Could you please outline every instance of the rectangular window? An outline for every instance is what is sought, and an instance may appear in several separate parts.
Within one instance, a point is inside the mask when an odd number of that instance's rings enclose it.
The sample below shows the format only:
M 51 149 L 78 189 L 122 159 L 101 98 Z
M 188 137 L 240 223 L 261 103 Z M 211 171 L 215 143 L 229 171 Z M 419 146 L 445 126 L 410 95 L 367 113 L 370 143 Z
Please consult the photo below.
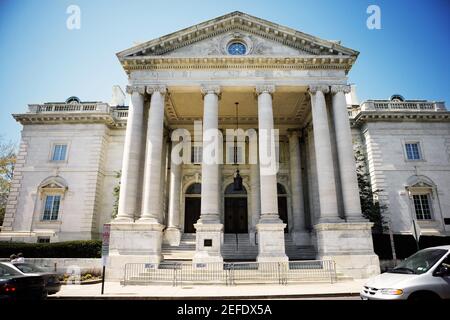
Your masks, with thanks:
M 66 156 L 67 146 L 66 144 L 55 144 L 53 150 L 52 161 L 62 161 L 66 160 Z
M 244 159 L 243 150 L 244 150 L 242 146 L 229 146 L 227 150 L 227 164 L 236 164 L 234 163 L 240 164 L 244 164 Z
M 418 195 L 413 195 L 414 208 L 415 210 L 416 218 L 419 220 L 430 220 L 432 219 L 431 210 L 431 206 L 430 195 L 428 194 L 422 194 Z
M 421 160 L 420 148 L 419 143 L 407 143 L 405 144 L 407 159 L 410 160 Z
M 44 209 L 43 220 L 50 221 L 57 220 L 59 211 L 60 205 L 61 196 L 57 195 L 48 195 L 45 200 Z
M 196 164 L 201 164 L 202 162 L 202 153 L 203 151 L 202 146 L 192 146 L 191 151 L 191 163 Z

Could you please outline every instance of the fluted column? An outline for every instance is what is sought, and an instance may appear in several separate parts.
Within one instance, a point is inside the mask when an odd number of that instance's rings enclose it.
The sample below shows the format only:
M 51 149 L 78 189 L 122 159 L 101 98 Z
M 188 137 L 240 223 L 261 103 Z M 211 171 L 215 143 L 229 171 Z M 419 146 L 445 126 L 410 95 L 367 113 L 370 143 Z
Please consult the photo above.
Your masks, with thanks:
M 272 95 L 275 90 L 275 86 L 271 85 L 265 85 L 263 86 L 257 86 L 256 91 L 258 98 L 258 114 L 259 154 L 260 176 L 261 204 L 261 213 L 260 222 L 266 221 L 269 222 L 277 222 L 281 223 L 278 213 L 277 182 L 277 168 L 278 166 L 275 151 L 275 138 L 273 132 L 274 127 L 272 101 Z
M 345 216 L 347 220 L 358 221 L 366 220 L 362 217 L 356 168 L 353 150 L 352 136 L 346 102 L 345 93 L 350 93 L 350 86 L 340 85 L 335 86 L 331 86 L 333 115 L 334 124 L 336 136 L 337 149 L 339 162 L 339 169 L 344 210 Z
M 220 219 L 219 198 L 220 194 L 219 189 L 219 165 L 220 161 L 219 152 L 220 145 L 219 141 L 218 120 L 218 114 L 220 91 L 220 87 L 210 85 L 201 87 L 204 100 L 203 129 L 203 149 L 202 172 L 201 214 L 199 222 L 204 223 L 220 223 Z
M 143 136 L 143 119 L 145 86 L 127 86 L 126 90 L 128 94 L 131 94 L 131 103 L 129 108 L 123 155 L 121 174 L 121 184 L 119 199 L 118 214 L 115 220 L 133 221 L 135 216 L 139 214 L 137 211 L 138 206 L 137 199 L 137 195 L 140 189 L 139 183 L 140 171 L 140 161 L 142 152 L 141 147 Z
M 161 167 L 163 147 L 163 132 L 164 110 L 164 101 L 166 90 L 166 86 L 148 86 L 147 93 L 151 95 L 150 107 L 148 117 L 147 138 L 144 177 L 142 207 L 142 213 L 140 221 L 145 221 L 153 223 L 161 223 L 163 211 L 161 197 L 162 193 L 161 190 L 162 186 L 161 181 Z
M 180 219 L 180 203 L 181 181 L 181 164 L 172 160 L 170 167 L 170 177 L 169 198 L 168 221 L 168 228 L 173 228 L 180 229 L 179 223 Z M 178 143 L 173 142 L 172 149 L 173 150 L 175 149 Z
M 320 214 L 319 223 L 336 222 L 341 220 L 338 215 L 338 211 L 333 159 L 332 154 L 331 143 L 329 126 L 326 103 L 324 94 L 329 92 L 329 86 L 313 85 L 309 87 L 309 92 L 311 96 L 313 126 L 315 153 L 319 194 L 320 210 Z
M 290 173 L 292 201 L 293 217 L 293 227 L 294 235 L 297 233 L 306 231 L 305 226 L 305 214 L 304 210 L 303 187 L 302 183 L 301 162 L 300 148 L 299 139 L 299 135 L 298 131 L 291 131 L 289 134 L 289 143 L 290 165 Z

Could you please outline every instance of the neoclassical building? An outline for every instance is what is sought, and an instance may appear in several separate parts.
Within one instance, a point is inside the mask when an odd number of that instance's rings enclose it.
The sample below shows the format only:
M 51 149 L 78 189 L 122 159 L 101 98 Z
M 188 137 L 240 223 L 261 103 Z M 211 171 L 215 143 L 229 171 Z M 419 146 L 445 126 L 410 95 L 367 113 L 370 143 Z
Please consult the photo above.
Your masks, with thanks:
M 385 213 L 391 232 L 409 235 L 413 218 L 419 222 L 423 234 L 450 235 L 450 138 L 449 113 L 442 102 L 407 100 L 398 95 L 386 100 L 370 100 L 359 104 L 353 85 L 349 86 L 347 76 L 359 53 L 341 45 L 339 41 L 328 41 L 239 12 L 234 12 L 138 45 L 118 53 L 118 58 L 128 77 L 127 96 L 115 86 L 111 103 L 81 101 L 75 96 L 64 101 L 30 105 L 27 113 L 13 115 L 23 126 L 22 139 L 0 239 L 34 242 L 49 242 L 79 239 L 99 239 L 105 222 L 111 224 L 110 257 L 109 261 L 110 275 L 119 277 L 125 263 L 186 259 L 201 263 L 229 260 L 284 261 L 291 259 L 333 259 L 340 271 L 357 279 L 379 273 L 378 256 L 374 255 L 370 223 L 361 215 L 354 151 L 355 145 L 360 145 L 367 157 L 367 168 L 380 202 L 387 205 Z M 247 135 L 230 139 L 227 131 L 241 128 Z M 267 159 L 278 164 L 275 171 L 269 169 Z M 119 198 L 112 193 L 121 181 Z M 205 161 L 211 154 L 221 161 Z M 182 163 L 175 161 L 175 153 L 183 159 Z M 273 145 L 269 133 L 276 132 Z

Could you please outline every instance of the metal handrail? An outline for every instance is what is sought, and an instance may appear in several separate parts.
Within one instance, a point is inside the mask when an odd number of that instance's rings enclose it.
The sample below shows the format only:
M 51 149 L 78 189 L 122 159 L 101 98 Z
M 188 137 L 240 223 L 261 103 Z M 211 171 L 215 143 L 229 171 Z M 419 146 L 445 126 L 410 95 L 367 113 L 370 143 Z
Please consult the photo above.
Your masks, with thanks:
M 306 281 L 313 282 L 328 281 L 333 283 L 337 280 L 336 273 L 335 262 L 331 260 L 308 260 L 304 261 L 276 262 L 259 262 L 205 263 L 179 262 L 164 262 L 157 264 L 129 263 L 125 265 L 123 285 L 136 284 L 170 283 L 174 286 L 182 285 L 184 283 L 209 284 L 220 284 L 233 285 L 247 283 L 276 283 L 283 285 L 294 282 L 302 282 Z

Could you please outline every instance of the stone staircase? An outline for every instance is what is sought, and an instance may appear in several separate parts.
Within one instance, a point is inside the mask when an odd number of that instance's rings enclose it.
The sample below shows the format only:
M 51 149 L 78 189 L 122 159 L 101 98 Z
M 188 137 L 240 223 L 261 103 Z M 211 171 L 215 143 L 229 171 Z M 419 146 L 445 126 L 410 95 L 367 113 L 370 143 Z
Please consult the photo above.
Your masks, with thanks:
M 249 234 L 224 234 L 224 244 L 222 250 L 224 260 L 229 261 L 255 261 L 258 253 L 258 245 L 250 243 Z M 195 253 L 195 234 L 182 234 L 181 240 L 179 246 L 171 246 L 167 244 L 162 244 L 162 253 L 164 257 L 164 260 L 175 260 L 179 261 L 188 260 L 192 260 Z M 314 247 L 310 246 L 298 246 L 294 244 L 291 238 L 288 234 L 285 234 L 285 243 L 286 253 L 290 260 L 311 260 L 315 259 L 316 253 Z

